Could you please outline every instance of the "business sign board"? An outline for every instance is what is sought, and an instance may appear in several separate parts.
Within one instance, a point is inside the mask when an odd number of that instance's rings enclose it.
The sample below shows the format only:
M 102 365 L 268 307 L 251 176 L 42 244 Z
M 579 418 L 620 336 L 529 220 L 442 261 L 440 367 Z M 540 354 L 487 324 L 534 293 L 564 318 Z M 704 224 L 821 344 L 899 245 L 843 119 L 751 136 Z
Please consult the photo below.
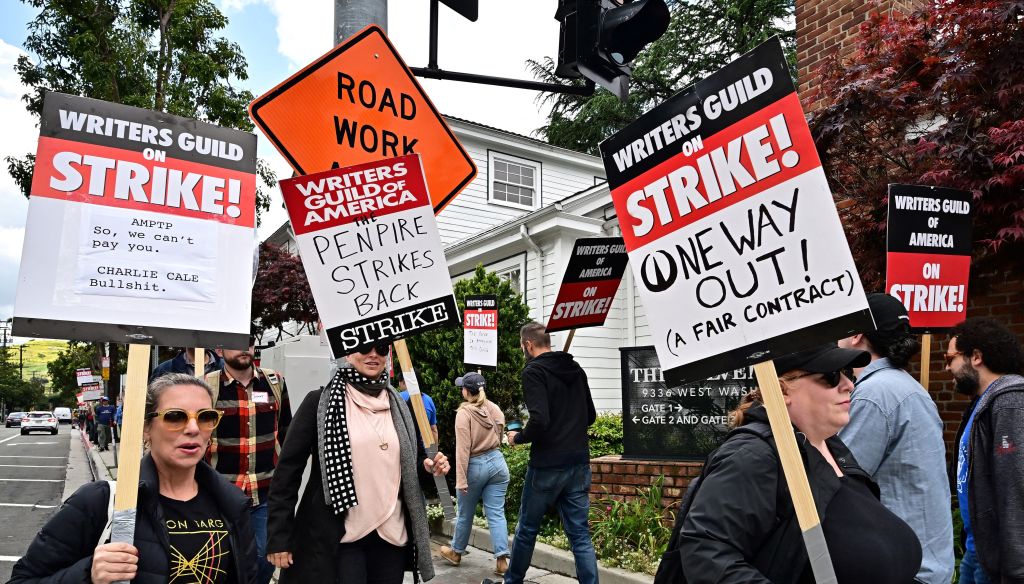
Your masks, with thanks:
M 938 332 L 951 328 L 966 318 L 967 295 L 971 261 L 973 200 L 970 192 L 938 187 L 890 184 L 888 195 L 888 213 L 886 291 L 903 302 L 909 313 L 911 328 L 918 332 Z
M 496 295 L 468 295 L 465 300 L 465 307 L 463 313 L 464 343 L 464 364 L 491 367 L 497 367 L 498 351 L 498 312 Z
M 666 382 L 654 346 L 620 348 L 623 416 L 623 456 L 629 458 L 647 458 L 681 460 L 702 460 L 723 442 L 729 431 L 729 413 L 737 407 L 743 397 L 757 386 L 752 368 L 746 366 L 719 374 L 704 380 L 673 386 Z
M 604 238 L 585 238 L 576 240 L 546 329 L 550 333 L 564 330 L 604 325 L 628 262 L 625 245 L 621 237 Z
M 256 136 L 181 117 L 102 101 L 50 92 L 45 97 L 14 312 L 15 333 L 24 336 L 185 346 L 246 346 L 250 327 L 250 294 L 237 283 L 252 280 L 252 264 L 237 257 L 241 249 L 248 259 L 254 245 Z
M 380 27 L 369 25 L 250 104 L 250 117 L 300 176 L 414 153 L 420 155 L 435 213 L 439 213 L 476 175 L 476 166 Z
M 94 381 L 94 377 L 90 368 L 80 368 L 76 370 L 76 377 L 78 386 L 82 386 L 85 384 L 91 383 Z
M 100 383 L 88 383 L 81 386 L 82 392 L 82 401 L 86 402 L 99 401 L 103 395 L 103 392 Z
M 600 145 L 602 155 L 627 251 L 661 364 L 671 385 L 697 380 L 873 328 L 864 292 L 794 87 L 778 38 L 764 43 L 707 78 L 673 96 Z
M 460 319 L 427 187 L 418 155 L 409 155 L 283 180 L 280 184 L 305 271 L 334 357 L 338 358 L 381 341 L 397 340 L 441 326 L 459 326 Z

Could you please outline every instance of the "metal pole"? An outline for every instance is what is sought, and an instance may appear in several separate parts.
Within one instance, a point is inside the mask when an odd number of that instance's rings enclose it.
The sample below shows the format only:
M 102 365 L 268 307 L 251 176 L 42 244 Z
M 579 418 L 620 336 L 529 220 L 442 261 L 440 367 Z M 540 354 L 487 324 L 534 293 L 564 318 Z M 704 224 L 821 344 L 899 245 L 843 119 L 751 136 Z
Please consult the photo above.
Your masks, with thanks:
M 335 0 L 334 21 L 334 44 L 337 45 L 369 24 L 376 24 L 387 33 L 387 0 Z
M 429 49 L 428 68 L 433 69 L 438 69 L 437 59 L 438 49 L 438 33 L 439 5 L 438 0 L 431 0 L 430 9 L 430 30 Z

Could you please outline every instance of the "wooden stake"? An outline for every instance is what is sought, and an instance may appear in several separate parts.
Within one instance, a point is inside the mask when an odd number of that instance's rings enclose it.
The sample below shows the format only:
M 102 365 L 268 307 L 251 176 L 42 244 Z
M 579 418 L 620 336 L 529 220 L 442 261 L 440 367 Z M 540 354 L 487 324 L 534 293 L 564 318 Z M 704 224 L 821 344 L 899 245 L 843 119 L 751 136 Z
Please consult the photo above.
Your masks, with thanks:
M 815 578 L 816 584 L 835 584 L 837 580 L 808 481 L 802 457 L 793 432 L 792 425 L 784 400 L 777 372 L 772 361 L 766 361 L 753 366 L 767 412 L 783 470 Z
M 563 352 L 568 352 L 574 337 L 576 330 L 575 328 L 570 330 L 565 342 L 563 349 Z
M 134 529 L 141 459 L 146 395 L 151 347 L 147 345 L 133 344 L 129 346 L 126 386 L 124 395 L 121 434 L 121 454 L 117 471 L 117 486 L 114 504 L 115 520 L 112 525 L 111 538 L 113 542 L 133 543 L 134 537 Z
M 395 348 L 406 385 L 417 423 L 428 455 L 432 458 L 437 454 L 437 447 L 433 440 L 433 433 L 424 407 L 421 393 L 405 340 L 397 340 L 395 344 Z M 455 520 L 455 511 L 445 477 L 434 475 L 434 480 L 440 502 L 447 520 Z
M 920 383 L 927 392 L 930 380 L 931 344 L 932 336 L 929 332 L 925 334 L 922 334 L 921 343 L 921 372 Z
M 195 350 L 195 377 L 205 380 L 205 349 L 201 347 L 197 347 Z

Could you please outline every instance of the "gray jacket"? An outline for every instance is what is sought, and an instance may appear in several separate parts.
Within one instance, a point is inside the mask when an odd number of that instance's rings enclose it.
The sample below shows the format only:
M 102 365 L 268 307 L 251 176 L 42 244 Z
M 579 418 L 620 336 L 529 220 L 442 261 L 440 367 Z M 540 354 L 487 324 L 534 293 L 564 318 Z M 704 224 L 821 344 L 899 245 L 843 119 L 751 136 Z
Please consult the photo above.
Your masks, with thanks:
M 922 386 L 907 372 L 892 365 L 887 358 L 880 358 L 866 366 L 857 380 L 851 400 L 850 423 L 838 433 L 861 466 L 879 486 L 883 505 L 907 523 L 917 535 L 922 547 L 922 563 L 916 579 L 929 584 L 948 584 L 952 579 L 954 568 L 952 521 L 950 509 L 950 491 L 946 471 L 943 425 L 934 402 Z
M 1024 584 L 1024 378 L 1019 375 L 1005 375 L 993 382 L 977 404 L 975 419 L 971 430 L 968 475 L 968 504 L 976 551 L 980 562 L 993 583 L 1006 584 Z

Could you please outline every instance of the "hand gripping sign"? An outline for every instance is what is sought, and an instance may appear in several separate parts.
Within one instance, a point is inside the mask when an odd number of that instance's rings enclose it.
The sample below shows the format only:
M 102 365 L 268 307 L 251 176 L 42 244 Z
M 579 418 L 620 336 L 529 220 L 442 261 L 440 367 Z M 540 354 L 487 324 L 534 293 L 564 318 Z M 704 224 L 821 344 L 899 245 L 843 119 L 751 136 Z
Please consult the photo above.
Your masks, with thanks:
M 817 582 L 836 581 L 791 425 L 771 358 L 873 328 L 866 299 L 778 40 L 774 38 L 658 106 L 600 146 L 622 232 L 666 380 L 673 386 L 753 364 Z
M 437 327 L 459 325 L 459 315 L 418 155 L 409 155 L 280 181 L 282 190 L 303 263 L 333 354 L 338 358 L 381 341 L 401 339 Z

